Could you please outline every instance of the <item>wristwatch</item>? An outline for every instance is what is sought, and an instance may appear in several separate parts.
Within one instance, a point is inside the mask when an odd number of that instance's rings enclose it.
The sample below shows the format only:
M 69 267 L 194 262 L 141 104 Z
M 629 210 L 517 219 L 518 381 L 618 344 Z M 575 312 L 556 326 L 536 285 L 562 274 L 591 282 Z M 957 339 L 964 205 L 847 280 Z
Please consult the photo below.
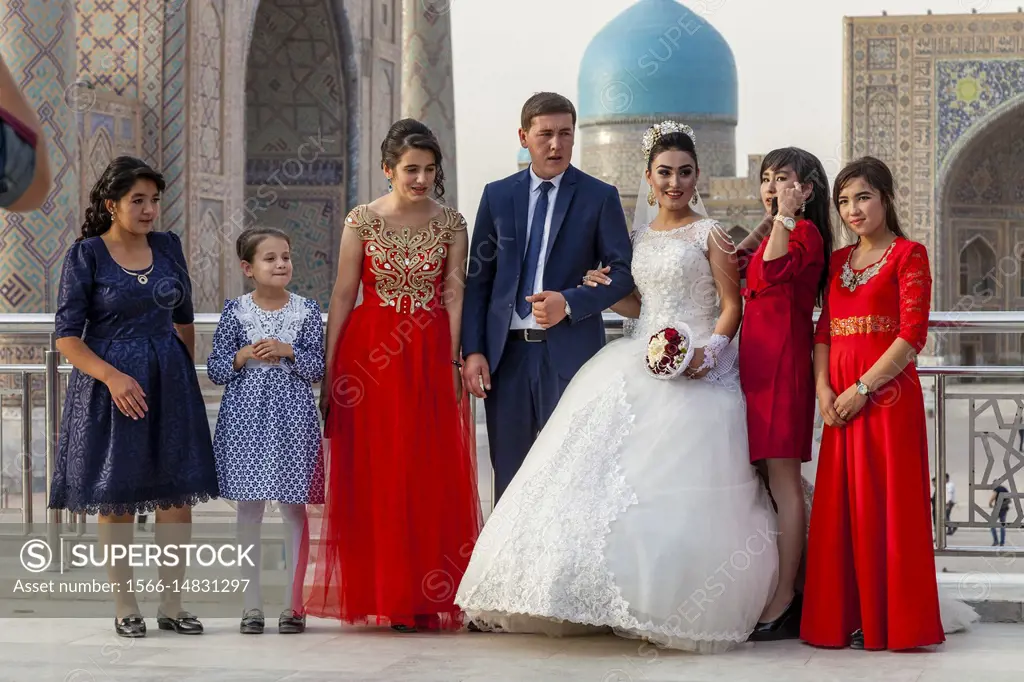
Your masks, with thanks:
M 857 392 L 862 396 L 866 396 L 870 395 L 870 391 L 867 385 L 860 380 L 857 380 L 856 385 Z
M 777 214 L 775 217 L 775 221 L 779 221 L 783 223 L 784 228 L 790 231 L 794 229 L 796 225 L 796 221 L 794 218 Z

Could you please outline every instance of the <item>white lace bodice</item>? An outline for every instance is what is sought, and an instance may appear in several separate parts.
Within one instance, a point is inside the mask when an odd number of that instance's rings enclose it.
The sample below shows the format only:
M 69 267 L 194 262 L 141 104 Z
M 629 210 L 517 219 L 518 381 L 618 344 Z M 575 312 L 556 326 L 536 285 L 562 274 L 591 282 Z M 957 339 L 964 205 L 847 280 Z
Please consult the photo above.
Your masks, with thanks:
M 668 231 L 651 230 L 646 225 L 633 235 L 634 249 L 631 271 L 642 299 L 641 316 L 633 325 L 633 335 L 642 338 L 674 324 L 686 323 L 694 335 L 694 342 L 701 345 L 711 336 L 720 313 L 720 305 L 708 257 L 708 241 L 713 232 L 723 234 L 721 226 L 713 219 L 705 218 L 685 226 Z
M 258 307 L 250 293 L 240 297 L 236 315 L 249 343 L 253 344 L 263 339 L 272 338 L 288 344 L 294 344 L 308 313 L 304 298 L 294 293 L 290 293 L 288 303 L 278 310 L 268 311 Z M 262 369 L 285 368 L 286 365 L 262 361 L 257 359 L 251 359 L 245 364 L 251 368 Z

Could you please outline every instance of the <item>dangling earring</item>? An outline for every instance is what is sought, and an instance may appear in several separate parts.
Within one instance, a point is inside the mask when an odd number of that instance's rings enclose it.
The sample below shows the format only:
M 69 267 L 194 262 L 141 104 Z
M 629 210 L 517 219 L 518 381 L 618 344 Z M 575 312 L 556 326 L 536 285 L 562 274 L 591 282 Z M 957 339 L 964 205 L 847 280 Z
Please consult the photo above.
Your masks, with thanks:
M 393 188 L 391 178 L 388 178 L 388 191 L 389 193 L 393 191 Z
M 699 191 L 695 188 L 693 196 L 691 197 L 690 204 L 692 207 L 696 207 L 699 203 L 700 199 Z
M 806 207 L 807 205 L 806 200 L 802 203 L 801 210 L 801 214 L 804 214 L 806 211 Z
M 656 205 L 656 200 L 654 192 L 652 187 L 650 187 L 649 192 L 647 198 L 648 203 L 651 207 Z

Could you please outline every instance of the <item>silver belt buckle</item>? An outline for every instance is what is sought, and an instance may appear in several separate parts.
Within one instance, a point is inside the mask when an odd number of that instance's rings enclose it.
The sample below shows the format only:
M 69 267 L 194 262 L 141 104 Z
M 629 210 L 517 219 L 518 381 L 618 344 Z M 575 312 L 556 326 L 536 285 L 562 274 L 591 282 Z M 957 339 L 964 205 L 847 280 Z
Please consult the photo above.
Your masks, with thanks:
M 544 330 L 539 330 L 528 328 L 524 330 L 525 332 L 525 341 L 532 343 L 542 342 L 544 339 Z M 536 334 L 536 337 L 533 335 Z

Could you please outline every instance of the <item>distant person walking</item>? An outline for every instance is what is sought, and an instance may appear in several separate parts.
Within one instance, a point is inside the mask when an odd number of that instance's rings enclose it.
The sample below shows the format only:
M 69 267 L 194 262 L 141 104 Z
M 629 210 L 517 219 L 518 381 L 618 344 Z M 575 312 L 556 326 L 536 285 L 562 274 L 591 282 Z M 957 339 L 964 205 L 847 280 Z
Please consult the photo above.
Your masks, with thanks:
M 1008 489 L 1001 485 L 994 487 L 992 495 L 989 502 L 989 507 L 997 510 L 995 513 L 999 523 L 998 533 L 995 524 L 992 525 L 991 530 L 993 541 L 992 546 L 1005 546 L 1006 528 L 1006 518 L 1011 505 Z

